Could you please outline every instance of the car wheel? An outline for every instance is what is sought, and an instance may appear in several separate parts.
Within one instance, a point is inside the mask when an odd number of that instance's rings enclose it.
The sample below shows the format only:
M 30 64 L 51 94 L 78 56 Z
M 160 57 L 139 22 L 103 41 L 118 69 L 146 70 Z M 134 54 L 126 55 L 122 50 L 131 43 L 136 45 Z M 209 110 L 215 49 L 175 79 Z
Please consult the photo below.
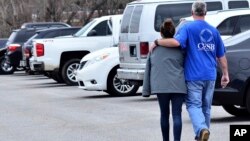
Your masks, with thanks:
M 247 110 L 247 108 L 234 105 L 223 105 L 224 110 L 226 111 L 230 114 L 236 116 L 248 116 L 249 114 Z
M 137 90 L 139 89 L 139 85 L 134 85 L 132 84 L 127 80 L 117 78 L 117 68 L 116 68 L 114 69 L 113 69 L 110 73 L 108 77 L 107 84 L 107 90 L 106 92 L 111 95 L 118 96 L 132 95 L 136 94 Z
M 10 62 L 9 64 L 5 58 L 2 58 L 0 61 L 0 73 L 3 74 L 13 74 L 15 70 L 15 67 L 11 65 L 10 66 Z
M 68 61 L 63 65 L 62 70 L 62 77 L 66 84 L 69 85 L 78 85 L 76 77 L 76 73 L 79 65 L 80 63 L 80 59 L 72 59 Z

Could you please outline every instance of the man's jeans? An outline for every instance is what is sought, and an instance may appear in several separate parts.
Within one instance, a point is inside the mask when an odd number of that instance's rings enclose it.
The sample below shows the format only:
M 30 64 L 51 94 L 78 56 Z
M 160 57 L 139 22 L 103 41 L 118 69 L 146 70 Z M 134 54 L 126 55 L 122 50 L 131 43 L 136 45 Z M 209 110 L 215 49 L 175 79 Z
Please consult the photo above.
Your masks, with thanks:
M 199 137 L 200 133 L 201 130 L 205 128 L 205 129 L 209 129 L 210 125 L 210 114 L 213 96 L 215 84 L 215 81 L 186 81 L 187 85 L 188 93 L 186 99 L 186 104 L 187 108 L 196 136 Z

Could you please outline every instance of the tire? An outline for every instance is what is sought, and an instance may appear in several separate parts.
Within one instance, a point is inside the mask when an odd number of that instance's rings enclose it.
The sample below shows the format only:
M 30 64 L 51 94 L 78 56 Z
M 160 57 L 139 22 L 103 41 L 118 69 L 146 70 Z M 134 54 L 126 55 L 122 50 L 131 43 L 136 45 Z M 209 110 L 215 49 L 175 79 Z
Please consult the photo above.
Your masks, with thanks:
M 116 96 L 120 96 L 135 95 L 138 89 L 139 89 L 139 85 L 135 85 L 131 84 L 128 80 L 125 80 L 117 78 L 117 68 L 116 68 L 114 69 L 110 72 L 110 73 L 108 77 L 107 84 L 107 90 L 104 92 L 106 92 L 110 95 Z
M 249 114 L 247 110 L 248 109 L 244 107 L 240 107 L 233 105 L 223 105 L 224 110 L 228 112 L 229 114 L 240 117 L 243 116 L 248 116 Z
M 78 67 L 80 63 L 80 59 L 72 59 L 68 61 L 63 65 L 61 73 L 62 75 L 62 77 L 64 81 L 67 85 L 75 86 L 79 84 L 78 83 L 76 77 L 76 72 Z
M 57 82 L 60 83 L 65 83 L 63 79 L 61 74 L 58 72 L 52 72 L 51 74 L 51 78 Z
M 10 65 L 6 60 L 5 58 L 1 58 L 0 61 L 0 74 L 13 74 L 15 70 L 15 67 Z

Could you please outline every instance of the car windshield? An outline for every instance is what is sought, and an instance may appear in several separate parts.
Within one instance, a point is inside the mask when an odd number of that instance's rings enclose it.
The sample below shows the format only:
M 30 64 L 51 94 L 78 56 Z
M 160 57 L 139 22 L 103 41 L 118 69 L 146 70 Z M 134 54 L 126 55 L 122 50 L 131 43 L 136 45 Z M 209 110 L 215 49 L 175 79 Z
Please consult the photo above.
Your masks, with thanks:
M 84 34 L 89 27 L 97 21 L 95 20 L 94 20 L 90 22 L 79 30 L 78 32 L 73 35 L 73 36 L 78 37 L 83 35 L 81 34 Z

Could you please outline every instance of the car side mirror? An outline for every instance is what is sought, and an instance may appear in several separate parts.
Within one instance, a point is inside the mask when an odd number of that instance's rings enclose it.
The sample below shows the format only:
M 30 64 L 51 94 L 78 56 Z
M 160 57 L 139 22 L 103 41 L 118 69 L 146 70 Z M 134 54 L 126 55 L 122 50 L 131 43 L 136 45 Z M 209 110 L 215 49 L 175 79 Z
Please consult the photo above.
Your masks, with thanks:
M 92 30 L 86 35 L 89 36 L 96 36 L 97 34 L 96 30 Z

